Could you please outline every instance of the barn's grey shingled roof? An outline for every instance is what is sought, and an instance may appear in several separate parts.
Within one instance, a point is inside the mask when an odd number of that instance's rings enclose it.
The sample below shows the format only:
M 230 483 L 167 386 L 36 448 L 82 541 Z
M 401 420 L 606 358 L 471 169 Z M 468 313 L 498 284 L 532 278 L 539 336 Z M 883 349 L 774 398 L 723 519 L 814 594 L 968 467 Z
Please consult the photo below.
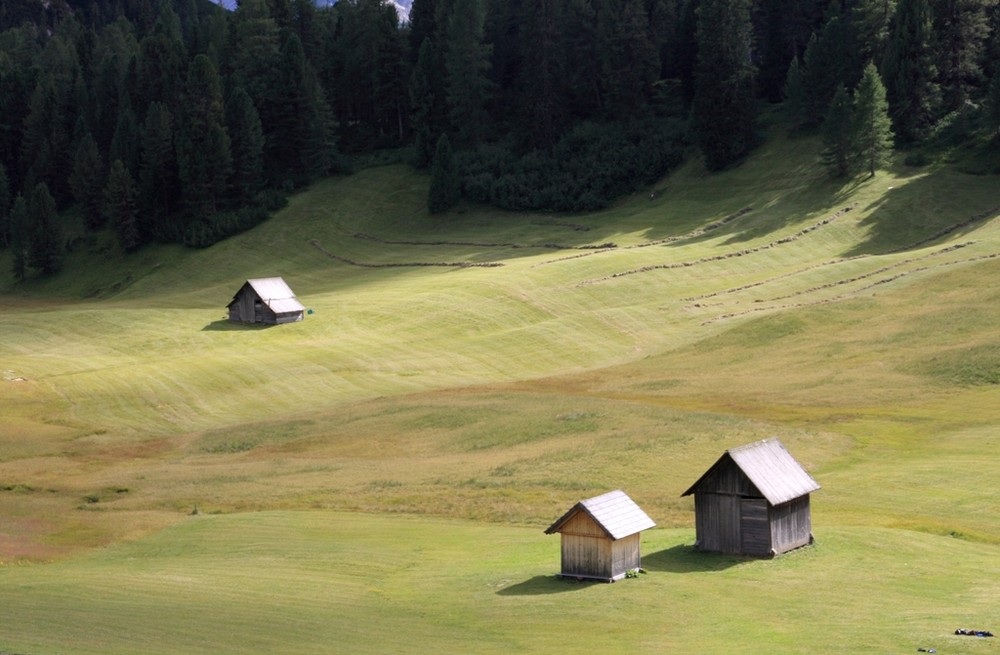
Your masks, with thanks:
M 280 277 L 250 279 L 246 281 L 254 290 L 264 303 L 276 314 L 304 311 L 305 307 L 301 304 L 285 281 Z
M 557 532 L 577 511 L 585 511 L 612 539 L 617 540 L 655 526 L 655 522 L 622 490 L 616 490 L 592 498 L 580 501 L 544 532 L 550 534 Z
M 681 496 L 686 496 L 695 492 L 701 483 L 712 475 L 715 470 L 729 458 L 739 467 L 771 505 L 779 505 L 817 490 L 821 487 L 792 456 L 778 439 L 766 439 L 729 450 Z

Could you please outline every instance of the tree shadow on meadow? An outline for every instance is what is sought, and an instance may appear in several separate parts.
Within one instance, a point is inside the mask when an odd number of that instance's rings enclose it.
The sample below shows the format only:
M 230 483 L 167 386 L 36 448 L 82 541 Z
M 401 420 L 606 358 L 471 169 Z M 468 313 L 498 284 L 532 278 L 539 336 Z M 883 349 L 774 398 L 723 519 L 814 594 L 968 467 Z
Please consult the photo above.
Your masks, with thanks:
M 497 595 L 508 596 L 524 596 L 545 595 L 577 591 L 593 586 L 607 583 L 595 580 L 581 580 L 553 575 L 539 575 L 524 581 L 503 588 L 497 591 Z
M 689 573 L 720 571 L 733 567 L 745 562 L 747 558 L 736 556 L 698 551 L 691 545 L 680 544 L 642 557 L 642 565 L 644 570 L 651 572 Z
M 942 239 L 960 237 L 975 230 L 1000 211 L 995 196 L 990 200 L 980 191 L 980 203 L 969 202 L 961 209 L 955 194 L 956 179 L 945 171 L 932 171 L 925 174 L 916 174 L 904 184 L 891 187 L 874 202 L 863 208 L 868 214 L 859 225 L 869 233 L 867 238 L 845 253 L 845 257 L 882 254 L 916 249 Z

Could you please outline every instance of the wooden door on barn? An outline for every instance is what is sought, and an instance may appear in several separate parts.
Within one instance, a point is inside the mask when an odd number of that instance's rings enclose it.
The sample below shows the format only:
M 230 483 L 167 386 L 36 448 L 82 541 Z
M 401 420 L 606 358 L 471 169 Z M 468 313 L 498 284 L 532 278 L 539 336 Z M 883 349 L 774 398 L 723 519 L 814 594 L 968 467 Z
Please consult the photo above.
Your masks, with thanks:
M 767 500 L 760 498 L 742 498 L 740 504 L 740 522 L 741 552 L 750 555 L 769 555 L 771 550 L 771 535 Z
M 741 542 L 740 498 L 732 495 L 707 493 L 696 495 L 696 526 L 699 549 L 704 551 L 728 553 L 740 553 Z

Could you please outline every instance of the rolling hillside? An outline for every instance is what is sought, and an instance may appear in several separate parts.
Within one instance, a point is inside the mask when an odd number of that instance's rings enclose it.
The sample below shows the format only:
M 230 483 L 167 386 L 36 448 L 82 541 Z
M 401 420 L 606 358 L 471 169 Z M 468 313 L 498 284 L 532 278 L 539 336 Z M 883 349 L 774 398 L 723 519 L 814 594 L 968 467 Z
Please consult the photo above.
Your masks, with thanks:
M 347 652 L 664 652 L 910 652 L 930 645 L 951 653 L 987 653 L 993 642 L 950 635 L 956 627 L 996 627 L 1000 491 L 994 482 L 1000 443 L 1000 183 L 948 167 L 898 168 L 842 187 L 827 180 L 816 162 L 816 142 L 775 136 L 739 169 L 709 177 L 696 162 L 607 211 L 586 215 L 510 214 L 468 205 L 439 218 L 425 212 L 427 178 L 400 167 L 377 168 L 314 185 L 266 224 L 201 252 L 162 246 L 121 258 L 97 239 L 77 240 L 61 278 L 0 286 L 0 590 L 0 653 L 325 652 L 336 642 Z M 777 435 L 824 487 L 813 499 L 816 546 L 767 563 L 694 555 L 691 500 L 678 497 L 726 448 Z M 624 487 L 661 526 L 643 538 L 649 575 L 609 587 L 554 580 L 559 548 L 541 530 L 579 498 Z M 224 319 L 225 305 L 246 278 L 282 275 L 312 313 L 301 323 L 266 329 L 236 327 Z

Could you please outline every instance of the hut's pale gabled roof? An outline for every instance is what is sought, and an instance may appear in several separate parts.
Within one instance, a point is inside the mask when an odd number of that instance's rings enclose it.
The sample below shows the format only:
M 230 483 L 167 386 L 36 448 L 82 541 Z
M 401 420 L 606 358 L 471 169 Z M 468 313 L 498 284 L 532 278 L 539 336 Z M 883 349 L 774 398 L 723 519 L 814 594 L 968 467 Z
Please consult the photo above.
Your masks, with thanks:
M 817 490 L 821 487 L 791 455 L 778 439 L 766 439 L 729 450 L 681 496 L 687 496 L 695 492 L 704 480 L 708 478 L 730 458 L 743 472 L 771 505 L 779 505 Z
M 626 494 L 620 489 L 581 501 L 548 528 L 544 533 L 551 534 L 559 531 L 563 525 L 579 511 L 586 512 L 602 529 L 610 538 L 617 540 L 655 526 L 655 522 Z
M 304 311 L 305 307 L 301 304 L 285 281 L 280 277 L 250 279 L 246 282 L 269 308 L 276 314 L 282 314 L 300 311 Z

